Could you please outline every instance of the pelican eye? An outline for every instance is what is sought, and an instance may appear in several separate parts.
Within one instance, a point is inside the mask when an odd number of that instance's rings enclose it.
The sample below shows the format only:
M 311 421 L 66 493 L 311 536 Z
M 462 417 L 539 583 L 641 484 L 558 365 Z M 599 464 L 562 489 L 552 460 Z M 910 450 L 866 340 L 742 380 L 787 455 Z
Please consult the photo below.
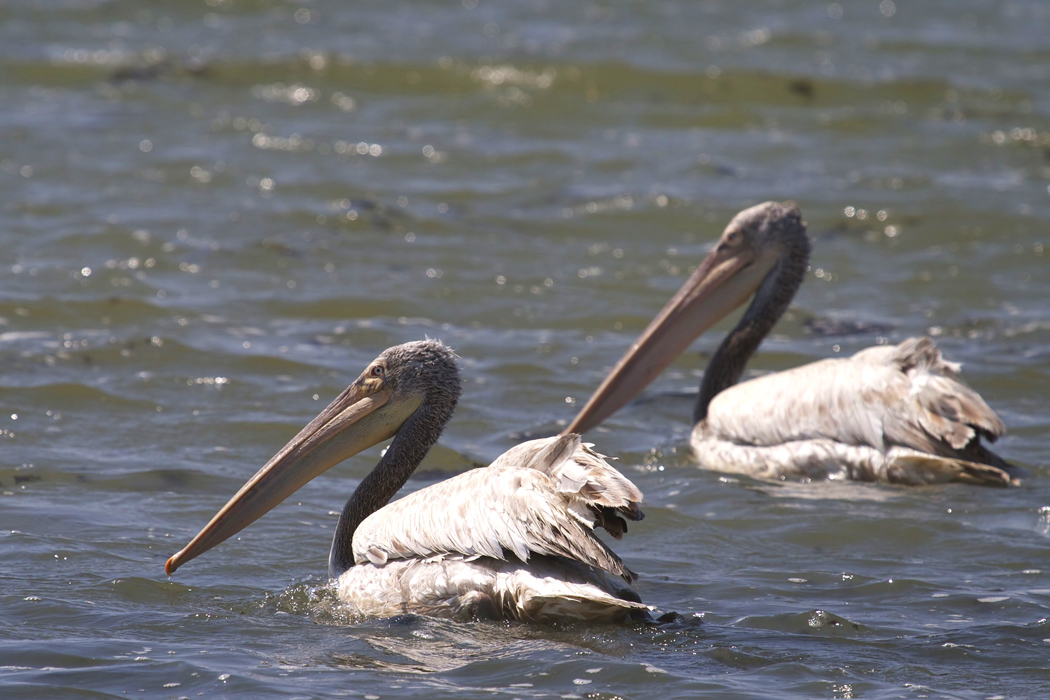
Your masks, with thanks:
M 382 377 L 385 372 L 385 368 L 381 365 L 376 365 L 371 368 L 370 373 L 373 377 Z

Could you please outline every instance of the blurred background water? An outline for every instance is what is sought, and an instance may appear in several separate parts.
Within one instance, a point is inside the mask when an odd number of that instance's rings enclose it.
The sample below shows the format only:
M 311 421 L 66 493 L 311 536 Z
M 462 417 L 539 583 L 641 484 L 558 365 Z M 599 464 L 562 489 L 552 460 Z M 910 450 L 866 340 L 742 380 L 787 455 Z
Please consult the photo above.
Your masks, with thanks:
M 0 693 L 5 697 L 564 697 L 1033 698 L 1050 689 L 1050 488 L 1047 399 L 1050 394 L 1050 5 L 1040 0 L 883 2 L 406 2 L 16 0 L 0 5 L 0 543 Z M 796 199 L 815 239 L 811 275 L 748 371 L 755 375 L 919 334 L 931 334 L 1011 428 L 996 449 L 1032 472 L 1020 489 L 759 482 L 695 470 L 686 451 L 692 393 L 719 332 L 704 338 L 645 394 L 591 436 L 646 493 L 646 518 L 615 548 L 642 577 L 637 589 L 647 602 L 687 617 L 669 626 L 462 624 L 415 618 L 352 624 L 323 588 L 334 513 L 379 455 L 375 449 L 318 479 L 250 529 L 168 579 L 162 566 L 260 465 L 387 346 L 427 336 L 442 338 L 461 355 L 466 388 L 459 412 L 409 490 L 491 459 L 527 434 L 557 430 L 575 411 L 739 209 L 767 199 Z

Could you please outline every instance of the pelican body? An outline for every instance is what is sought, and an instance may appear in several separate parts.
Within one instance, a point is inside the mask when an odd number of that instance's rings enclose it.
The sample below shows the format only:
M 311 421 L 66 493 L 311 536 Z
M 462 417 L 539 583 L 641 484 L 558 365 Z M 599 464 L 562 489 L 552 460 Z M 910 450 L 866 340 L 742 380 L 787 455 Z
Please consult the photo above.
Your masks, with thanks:
M 516 445 L 486 468 L 476 469 L 415 492 L 388 505 L 437 440 L 452 415 L 462 388 L 453 352 L 438 341 L 427 340 L 391 347 L 248 481 L 190 543 L 166 562 L 167 574 L 240 531 L 324 471 L 364 449 L 394 437 L 377 466 L 361 482 L 342 510 L 333 539 L 328 566 L 340 599 L 361 615 L 380 616 L 414 613 L 464 618 L 479 616 L 527 620 L 575 619 L 616 620 L 649 614 L 630 585 L 637 577 L 592 531 L 599 524 L 618 540 L 627 529 L 624 519 L 641 520 L 641 491 L 572 433 Z
M 583 433 L 605 420 L 650 384 L 697 337 L 753 295 L 749 307 L 712 356 L 704 374 L 695 410 L 691 444 L 699 467 L 766 478 L 850 479 L 915 484 L 957 481 L 990 485 L 1015 485 L 1023 471 L 989 451 L 980 440 L 994 441 L 1006 428 L 984 400 L 959 378 L 959 365 L 946 361 L 930 338 L 911 338 L 895 346 L 875 346 L 843 359 L 829 359 L 737 384 L 748 360 L 790 304 L 807 271 L 810 247 L 799 209 L 795 204 L 768 202 L 737 213 L 705 260 L 649 325 L 568 427 L 566 432 Z

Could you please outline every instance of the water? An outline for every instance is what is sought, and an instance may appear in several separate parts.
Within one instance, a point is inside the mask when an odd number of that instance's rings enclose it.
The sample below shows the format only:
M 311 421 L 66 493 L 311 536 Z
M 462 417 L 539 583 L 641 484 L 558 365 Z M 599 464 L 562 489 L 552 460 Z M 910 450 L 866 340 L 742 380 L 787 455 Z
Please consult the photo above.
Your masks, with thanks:
M 692 3 L 299 3 L 210 1 L 196 4 L 13 2 L 0 7 L 0 417 L 0 693 L 7 697 L 622 697 L 1031 698 L 1050 689 L 1048 397 L 1050 393 L 1050 190 L 1050 7 L 1041 2 Z M 317 480 L 250 529 L 167 579 L 162 565 L 262 463 L 386 346 L 427 336 L 443 338 L 461 354 L 466 386 L 460 410 L 410 490 L 493 458 L 526 433 L 551 431 L 571 416 L 738 209 L 766 199 L 798 200 L 815 241 L 812 275 L 748 371 L 762 373 L 928 332 L 1011 428 L 997 449 L 1032 472 L 1020 489 L 769 483 L 696 471 L 684 451 L 698 373 L 720 334 L 712 331 L 645 394 L 591 436 L 645 492 L 647 517 L 615 548 L 642 577 L 638 589 L 647 602 L 685 617 L 668 626 L 465 624 L 416 618 L 355 623 L 323 587 L 333 513 L 378 457 L 375 449 Z

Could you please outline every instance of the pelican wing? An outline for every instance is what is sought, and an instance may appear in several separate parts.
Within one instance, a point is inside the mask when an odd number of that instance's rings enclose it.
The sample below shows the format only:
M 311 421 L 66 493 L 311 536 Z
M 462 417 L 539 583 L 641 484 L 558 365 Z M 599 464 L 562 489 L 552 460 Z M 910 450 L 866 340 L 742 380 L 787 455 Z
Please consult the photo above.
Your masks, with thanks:
M 525 442 L 510 449 L 492 463 L 491 468 L 523 466 L 542 472 L 557 482 L 557 488 L 560 493 L 574 495 L 593 511 L 602 526 L 618 540 L 628 528 L 619 515 L 638 522 L 644 517 L 638 506 L 642 499 L 642 494 L 638 488 L 605 460 L 605 456 L 594 452 L 590 443 L 582 443 L 578 435 L 570 434 Z
M 704 434 L 740 444 L 770 446 L 801 440 L 826 438 L 850 445 L 867 445 L 883 451 L 893 444 L 943 456 L 958 456 L 982 435 L 992 440 L 1005 431 L 1004 425 L 978 394 L 958 379 L 959 365 L 945 361 L 933 341 L 926 337 L 909 339 L 896 346 L 879 346 L 862 351 L 849 358 L 824 360 L 736 385 L 715 397 L 709 408 Z
M 897 346 L 894 360 L 910 382 L 909 394 L 896 411 L 890 412 L 884 424 L 888 441 L 941 455 L 944 443 L 956 450 L 962 450 L 982 436 L 993 442 L 1005 431 L 1005 425 L 981 397 L 959 378 L 960 364 L 943 360 L 940 350 L 930 338 L 909 339 Z
M 532 554 L 560 556 L 619 575 L 629 582 L 636 577 L 593 533 L 594 527 L 611 521 L 611 510 L 632 519 L 642 518 L 637 506 L 643 496 L 633 484 L 582 443 L 576 434 L 528 442 L 511 449 L 488 467 L 470 471 L 406 496 L 371 515 L 359 526 L 352 539 L 355 562 L 382 565 L 391 559 L 431 558 L 449 555 L 507 560 L 510 553 L 523 563 Z

